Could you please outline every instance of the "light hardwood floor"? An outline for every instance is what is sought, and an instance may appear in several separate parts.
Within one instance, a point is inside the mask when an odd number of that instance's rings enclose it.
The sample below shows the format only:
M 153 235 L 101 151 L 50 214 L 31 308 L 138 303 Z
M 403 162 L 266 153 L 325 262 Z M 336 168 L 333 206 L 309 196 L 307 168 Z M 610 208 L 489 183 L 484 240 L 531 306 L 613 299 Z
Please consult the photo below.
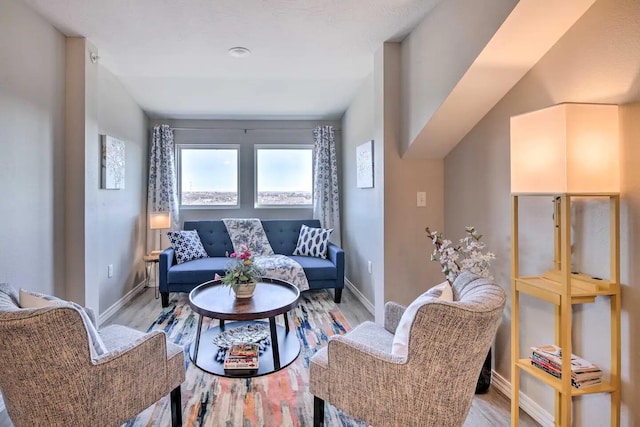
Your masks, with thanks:
M 487 394 L 481 395 L 476 395 L 473 400 L 471 410 L 463 427 L 487 427 L 506 426 L 510 425 L 510 405 L 509 400 L 492 386 Z M 147 288 L 137 295 L 102 326 L 113 324 L 122 324 L 145 332 L 152 322 L 158 315 L 161 309 L 159 300 L 154 299 L 154 288 Z M 345 289 L 343 293 L 342 301 L 339 307 L 346 319 L 352 327 L 366 320 L 373 320 L 373 317 L 349 290 Z M 540 426 L 532 418 L 520 410 L 520 427 L 535 427 Z M 14 427 L 5 411 L 0 414 L 0 427 Z

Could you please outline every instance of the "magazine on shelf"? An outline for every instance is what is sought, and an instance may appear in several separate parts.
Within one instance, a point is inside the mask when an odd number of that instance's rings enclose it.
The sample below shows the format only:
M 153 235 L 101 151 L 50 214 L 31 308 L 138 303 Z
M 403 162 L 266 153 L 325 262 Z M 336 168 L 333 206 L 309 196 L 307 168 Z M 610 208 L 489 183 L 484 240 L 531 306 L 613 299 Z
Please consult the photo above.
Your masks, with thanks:
M 259 350 L 258 345 L 250 343 L 245 343 L 234 345 L 228 349 L 224 362 L 224 367 L 225 373 L 235 375 L 249 375 L 257 373 L 259 366 L 259 359 L 258 355 Z
M 544 361 L 558 369 L 561 369 L 562 361 L 562 351 L 557 345 L 545 345 L 544 346 L 532 347 L 533 353 L 540 360 Z M 573 354 L 571 356 L 571 367 L 572 373 L 595 372 L 600 371 L 600 368 L 594 364 Z
M 244 357 L 248 356 L 257 357 L 259 353 L 259 348 L 257 344 L 251 343 L 243 343 L 241 344 L 237 344 L 232 346 L 229 350 L 229 356 L 236 357 Z
M 538 347 L 532 347 L 533 352 L 530 358 L 532 365 L 552 375 L 557 378 L 561 378 L 562 374 L 562 351 L 558 346 L 552 345 L 547 345 Z M 571 354 L 571 383 L 573 387 L 579 388 L 583 388 L 596 385 L 602 383 L 602 371 L 594 364 L 573 354 Z

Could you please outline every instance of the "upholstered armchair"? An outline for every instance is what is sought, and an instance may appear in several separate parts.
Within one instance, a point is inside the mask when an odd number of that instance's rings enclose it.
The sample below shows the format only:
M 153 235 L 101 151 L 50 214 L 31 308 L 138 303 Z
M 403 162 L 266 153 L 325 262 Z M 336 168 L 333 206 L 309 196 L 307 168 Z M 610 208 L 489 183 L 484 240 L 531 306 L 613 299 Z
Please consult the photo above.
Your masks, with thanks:
M 384 327 L 372 322 L 365 322 L 344 335 L 331 337 L 326 347 L 322 349 L 311 359 L 310 376 L 310 390 L 314 397 L 314 426 L 324 425 L 324 401 L 375 427 L 392 426 L 449 427 L 462 426 L 470 408 L 479 374 L 500 322 L 506 298 L 504 290 L 492 282 L 469 273 L 462 273 L 453 284 L 453 302 L 431 299 L 419 308 L 409 330 L 407 353 L 406 357 L 391 353 L 394 334 L 405 308 L 393 302 L 386 303 Z
M 20 308 L 17 292 L 6 285 L 0 285 L 0 386 L 9 416 L 15 426 L 118 426 L 134 416 L 170 392 L 172 426 L 181 426 L 181 407 L 180 386 L 185 376 L 183 349 L 167 340 L 163 332 L 144 333 L 122 326 L 113 325 L 100 330 L 99 335 L 106 352 L 96 358 L 92 358 L 91 339 L 80 309 L 69 304 L 30 309 Z

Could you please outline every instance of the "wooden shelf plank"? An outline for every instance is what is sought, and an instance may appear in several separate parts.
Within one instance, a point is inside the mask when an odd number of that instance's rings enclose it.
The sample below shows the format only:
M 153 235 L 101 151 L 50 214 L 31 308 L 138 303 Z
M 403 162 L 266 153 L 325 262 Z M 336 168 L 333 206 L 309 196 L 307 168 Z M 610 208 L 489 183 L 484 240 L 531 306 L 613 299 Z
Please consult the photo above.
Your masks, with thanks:
M 546 372 L 532 365 L 529 358 L 520 359 L 515 363 L 519 368 L 558 391 L 562 390 L 561 380 Z M 607 393 L 615 392 L 615 387 L 608 382 L 604 381 L 601 384 L 584 388 L 579 388 L 571 387 L 571 396 L 577 396 L 590 394 Z
M 517 290 L 557 305 L 560 303 L 560 297 L 564 295 L 562 284 L 541 276 L 527 276 L 515 278 Z M 595 298 L 599 296 L 608 296 L 617 295 L 619 288 L 617 284 L 610 284 L 607 282 L 608 289 L 602 289 L 592 290 L 586 289 L 580 284 L 576 284 L 572 283 L 571 292 L 572 304 L 590 303 L 595 301 Z

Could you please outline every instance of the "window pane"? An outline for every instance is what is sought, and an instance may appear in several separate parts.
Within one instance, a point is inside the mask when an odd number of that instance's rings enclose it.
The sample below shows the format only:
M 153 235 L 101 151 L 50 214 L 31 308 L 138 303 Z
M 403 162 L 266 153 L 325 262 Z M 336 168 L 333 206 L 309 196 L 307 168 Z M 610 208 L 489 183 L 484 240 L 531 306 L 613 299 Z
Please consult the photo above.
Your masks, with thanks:
M 258 205 L 312 205 L 312 148 L 304 148 L 287 149 L 275 148 L 258 148 L 256 152 L 257 166 L 256 177 L 257 187 L 256 192 Z
M 181 204 L 188 206 L 212 206 L 216 205 L 233 206 L 238 205 L 238 153 L 237 149 L 181 148 Z

